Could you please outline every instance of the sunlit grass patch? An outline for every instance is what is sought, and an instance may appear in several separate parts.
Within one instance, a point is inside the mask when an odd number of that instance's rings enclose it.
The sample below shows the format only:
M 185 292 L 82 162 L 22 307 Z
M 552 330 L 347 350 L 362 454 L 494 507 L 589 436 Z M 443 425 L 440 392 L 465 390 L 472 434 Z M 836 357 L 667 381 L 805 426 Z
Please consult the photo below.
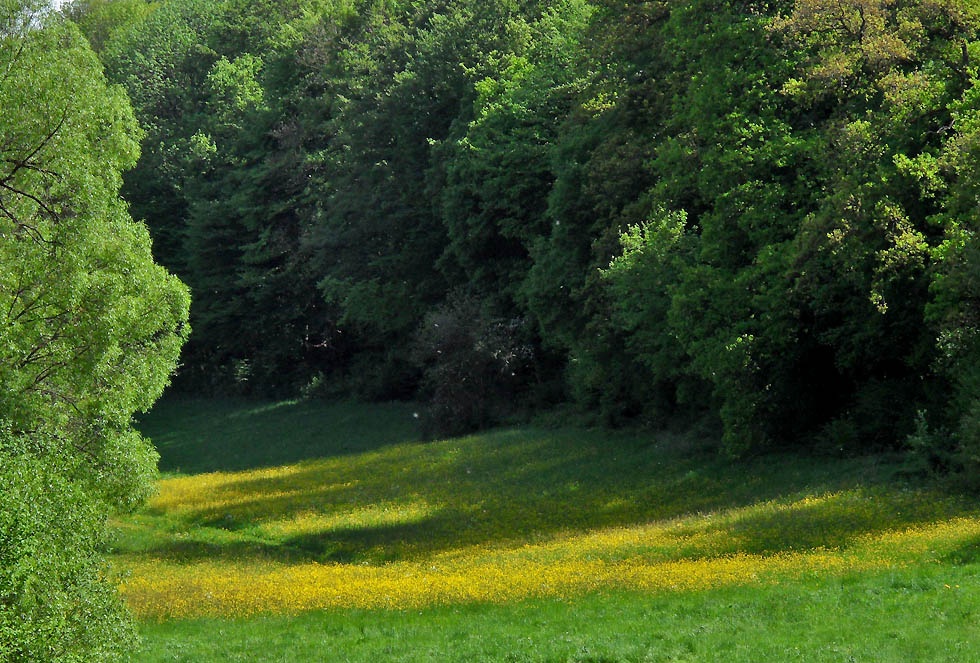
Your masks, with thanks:
M 469 663 L 473 661 L 537 663 L 631 663 L 669 661 L 708 663 L 748 663 L 791 661 L 838 663 L 846 661 L 957 663 L 980 660 L 980 596 L 976 581 L 976 566 L 929 564 L 830 576 L 823 574 L 799 580 L 737 585 L 696 592 L 601 591 L 569 599 L 547 598 L 508 603 L 455 604 L 408 610 L 328 610 L 286 615 L 265 614 L 247 618 L 204 618 L 188 620 L 146 621 L 141 625 L 147 648 L 138 660 L 147 663 L 217 661 L 244 663 L 304 663 L 314 660 L 374 663 L 378 661 Z
M 734 466 L 712 456 L 673 453 L 654 438 L 571 431 L 518 429 L 452 440 L 379 444 L 352 454 L 343 441 L 324 436 L 324 458 L 243 471 L 166 478 L 145 513 L 120 523 L 117 565 L 131 573 L 121 589 L 135 612 L 145 618 L 292 613 L 325 608 L 400 609 L 474 602 L 505 603 L 536 597 L 564 598 L 605 591 L 638 590 L 653 593 L 693 592 L 734 585 L 762 584 L 930 563 L 969 554 L 980 539 L 980 521 L 970 503 L 927 490 L 907 490 L 879 479 L 888 473 L 875 460 L 817 461 L 776 456 Z
M 668 523 L 581 533 L 563 533 L 544 543 L 499 548 L 489 545 L 447 551 L 421 560 L 394 562 L 380 565 L 306 562 L 207 560 L 188 563 L 170 561 L 130 564 L 134 574 L 123 590 L 138 613 L 147 617 L 186 617 L 206 615 L 247 615 L 264 612 L 287 613 L 326 608 L 402 609 L 465 602 L 509 602 L 534 597 L 570 597 L 603 590 L 640 590 L 658 593 L 700 591 L 731 585 L 778 582 L 820 575 L 834 576 L 940 560 L 980 539 L 980 520 L 967 517 L 855 536 L 846 547 L 794 550 L 791 542 L 782 552 L 748 553 L 737 549 L 746 541 L 739 522 L 754 515 L 752 509 L 742 509 L 722 517 L 722 527 L 708 516 Z M 787 520 L 786 541 L 792 542 L 791 520 Z M 794 505 L 783 508 L 791 519 Z

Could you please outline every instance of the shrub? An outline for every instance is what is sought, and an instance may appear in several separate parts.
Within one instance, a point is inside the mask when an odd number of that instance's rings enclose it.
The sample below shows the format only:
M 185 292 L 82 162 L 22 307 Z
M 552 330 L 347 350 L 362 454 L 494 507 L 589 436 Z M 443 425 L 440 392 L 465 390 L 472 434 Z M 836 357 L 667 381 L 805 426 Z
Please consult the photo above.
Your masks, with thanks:
M 427 314 L 415 336 L 411 360 L 423 370 L 422 391 L 429 401 L 420 418 L 425 435 L 457 435 L 491 425 L 507 412 L 514 410 L 514 394 L 527 375 L 533 354 L 531 346 L 521 341 L 525 330 L 525 321 L 521 318 L 504 319 L 489 317 L 475 298 L 457 294 L 451 296 L 448 302 Z

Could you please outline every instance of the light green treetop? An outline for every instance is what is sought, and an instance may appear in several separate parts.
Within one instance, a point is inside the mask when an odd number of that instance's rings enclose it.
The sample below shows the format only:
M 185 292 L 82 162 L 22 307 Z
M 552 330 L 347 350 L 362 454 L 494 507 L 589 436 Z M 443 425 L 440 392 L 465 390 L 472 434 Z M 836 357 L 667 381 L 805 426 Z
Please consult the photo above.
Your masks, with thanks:
M 139 130 L 125 95 L 105 82 L 99 62 L 75 26 L 45 11 L 44 4 L 27 0 L 0 0 L 0 411 L 0 596 L 0 661 L 114 660 L 121 655 L 130 634 L 113 591 L 106 585 L 97 549 L 109 509 L 134 507 L 146 494 L 155 471 L 156 452 L 131 428 L 132 413 L 149 408 L 165 387 L 187 334 L 188 293 L 184 285 L 153 262 L 149 237 L 144 226 L 133 221 L 118 194 L 122 170 L 132 167 L 138 156 Z

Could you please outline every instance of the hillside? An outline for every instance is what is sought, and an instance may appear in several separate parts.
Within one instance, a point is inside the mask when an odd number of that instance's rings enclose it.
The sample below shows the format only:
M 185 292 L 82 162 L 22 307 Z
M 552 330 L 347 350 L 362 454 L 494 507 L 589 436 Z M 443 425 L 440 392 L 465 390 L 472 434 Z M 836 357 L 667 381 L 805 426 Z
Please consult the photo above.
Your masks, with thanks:
M 822 649 L 876 642 L 875 652 L 934 646 L 938 637 L 980 650 L 974 618 L 980 612 L 980 590 L 973 579 L 980 536 L 980 510 L 973 502 L 895 479 L 896 466 L 879 457 L 848 459 L 766 456 L 733 465 L 691 439 L 665 433 L 619 433 L 565 429 L 510 428 L 468 437 L 422 442 L 414 436 L 410 406 L 367 407 L 342 404 L 165 401 L 142 425 L 160 444 L 163 468 L 189 467 L 194 473 L 169 473 L 145 511 L 119 522 L 114 564 L 132 574 L 122 582 L 123 595 L 146 625 L 151 660 L 192 660 L 206 651 L 211 660 L 299 660 L 314 642 L 339 648 L 353 660 L 367 660 L 382 641 L 421 638 L 400 660 L 427 660 L 427 647 L 444 647 L 442 660 L 470 660 L 450 642 L 456 633 L 473 648 L 492 646 L 483 628 L 497 629 L 499 639 L 528 631 L 521 658 L 486 660 L 545 660 L 563 648 L 555 626 L 607 643 L 608 658 L 565 657 L 556 660 L 679 660 L 654 656 L 658 628 L 727 628 L 766 610 L 765 638 L 780 639 L 800 626 L 791 620 L 815 620 L 798 659 L 782 654 L 765 660 L 838 660 Z M 768 642 L 745 642 L 743 655 L 695 640 L 700 660 L 748 660 Z M 293 440 L 316 440 L 318 458 L 297 460 Z M 592 614 L 610 612 L 616 632 L 598 636 Z M 352 624 L 381 631 L 363 644 L 350 641 Z M 893 624 L 875 633 L 860 633 L 868 619 Z M 922 623 L 924 605 L 943 620 Z M 254 643 L 245 659 L 234 653 L 247 641 Z M 280 442 L 254 448 L 265 434 Z M 633 655 L 644 641 L 648 658 Z M 273 463 L 277 448 L 286 464 Z

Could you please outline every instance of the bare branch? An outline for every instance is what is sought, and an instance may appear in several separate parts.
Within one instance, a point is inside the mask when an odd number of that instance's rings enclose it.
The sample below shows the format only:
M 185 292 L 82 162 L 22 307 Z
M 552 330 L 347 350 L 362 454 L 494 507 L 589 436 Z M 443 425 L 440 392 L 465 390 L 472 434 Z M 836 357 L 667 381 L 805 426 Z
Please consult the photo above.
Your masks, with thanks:
M 37 204 L 47 213 L 52 217 L 56 217 L 56 213 L 44 202 L 41 199 L 34 195 L 6 184 L 6 180 L 0 180 L 0 187 L 13 193 L 27 198 L 33 201 Z M 22 223 L 18 225 L 23 225 Z
M 2 198 L 0 198 L 0 212 L 14 223 L 14 233 L 26 232 L 36 243 L 55 244 L 54 240 L 46 240 L 43 236 L 39 229 L 35 226 L 22 221 L 13 215 L 13 214 L 4 204 Z
M 6 82 L 12 72 L 14 65 L 18 62 L 24 51 L 27 43 L 27 39 L 21 38 L 18 49 L 9 63 L 4 73 L 2 78 L 0 78 L 0 85 Z
M 41 167 L 23 160 L 9 159 L 5 159 L 5 162 L 15 165 L 18 169 L 23 168 L 59 178 L 62 177 L 60 173 L 50 170 Z
M 18 161 L 6 160 L 10 163 L 16 164 L 13 170 L 0 180 L 0 185 L 3 185 L 11 180 L 20 169 L 28 167 L 28 165 L 33 158 L 54 138 L 64 125 L 67 120 L 69 107 L 67 105 L 63 110 L 61 118 L 57 124 L 26 157 Z

